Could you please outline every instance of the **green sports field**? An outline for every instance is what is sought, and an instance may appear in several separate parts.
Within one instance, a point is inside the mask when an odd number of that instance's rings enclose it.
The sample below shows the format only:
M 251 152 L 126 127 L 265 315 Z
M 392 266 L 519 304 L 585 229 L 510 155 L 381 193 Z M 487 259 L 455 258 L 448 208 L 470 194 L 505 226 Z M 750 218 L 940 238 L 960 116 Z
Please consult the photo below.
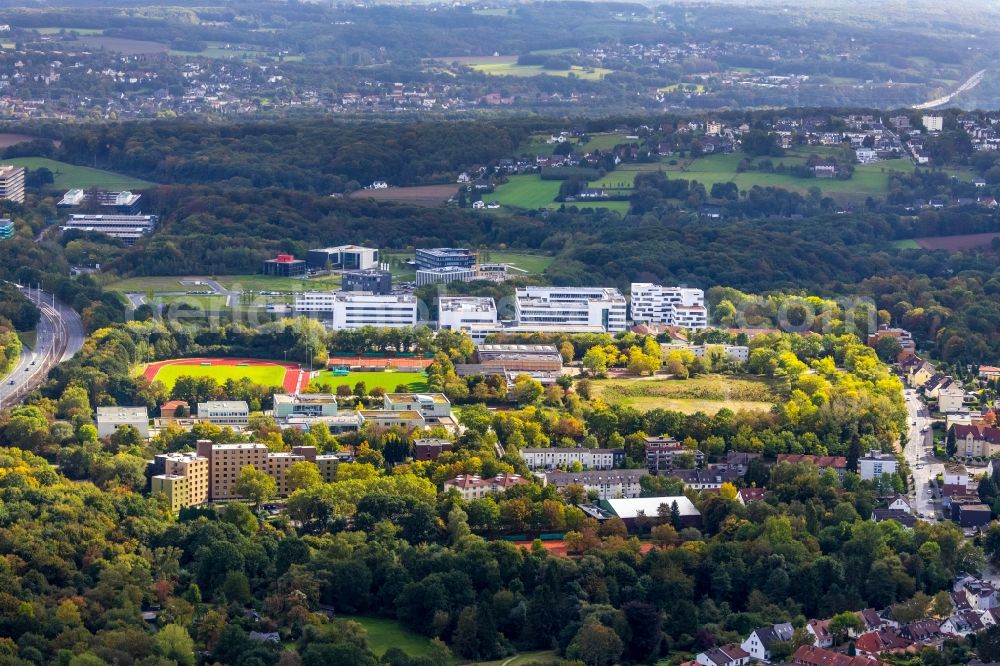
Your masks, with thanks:
M 156 187 L 155 183 L 116 173 L 93 168 L 80 166 L 41 157 L 19 157 L 4 161 L 33 170 L 48 168 L 54 175 L 54 187 L 58 189 L 91 188 L 99 188 L 113 190 L 138 190 Z
M 399 385 L 406 385 L 409 392 L 427 391 L 426 375 L 422 372 L 397 371 L 393 372 L 351 372 L 345 376 L 336 376 L 330 371 L 324 371 L 313 380 L 312 385 L 326 384 L 334 389 L 341 385 L 349 385 L 352 389 L 359 382 L 364 382 L 369 391 L 374 388 L 382 388 L 388 392 L 393 392 Z
M 206 377 L 214 378 L 220 385 L 229 379 L 247 378 L 253 383 L 265 386 L 282 386 L 286 372 L 284 367 L 276 365 L 255 365 L 247 366 L 214 364 L 209 366 L 203 366 L 197 362 L 166 365 L 160 367 L 153 379 L 164 383 L 167 389 L 171 390 L 179 377 L 183 376 Z

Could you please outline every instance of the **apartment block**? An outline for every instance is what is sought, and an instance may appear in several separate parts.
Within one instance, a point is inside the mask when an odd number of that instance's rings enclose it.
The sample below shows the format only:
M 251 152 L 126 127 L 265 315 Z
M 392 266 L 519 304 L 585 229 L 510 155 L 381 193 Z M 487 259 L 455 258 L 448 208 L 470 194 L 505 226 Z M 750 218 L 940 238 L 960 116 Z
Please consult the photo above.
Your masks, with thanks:
M 611 333 L 623 332 L 626 327 L 626 299 L 616 288 L 564 287 L 530 287 L 517 289 L 515 293 L 515 311 L 516 325 L 514 329 L 572 333 L 602 330 Z
M 150 435 L 149 430 L 149 419 L 147 407 L 135 407 L 113 406 L 111 407 L 98 407 L 96 411 L 96 418 L 98 437 L 103 438 L 110 436 L 120 428 L 127 426 L 135 428 L 143 439 L 148 439 Z
M 483 479 L 476 475 L 462 475 L 446 481 L 442 484 L 445 492 L 455 488 L 464 500 L 469 501 L 482 498 L 491 495 L 499 494 L 517 485 L 526 484 L 531 482 L 516 474 L 501 474 L 491 478 Z
M 198 445 L 198 454 L 209 459 L 209 499 L 214 500 L 239 499 L 238 495 L 234 492 L 233 487 L 244 467 L 251 466 L 260 471 L 268 471 L 268 448 L 263 444 L 253 443 L 215 444 L 206 440 L 199 440 Z
M 446 267 L 461 267 L 472 268 L 476 263 L 476 254 L 466 248 L 452 248 L 442 247 L 436 248 L 416 249 L 415 254 L 415 261 L 417 269 L 428 269 Z
M 158 222 L 158 216 L 154 215 L 91 214 L 72 214 L 66 222 L 61 227 L 63 231 L 72 230 L 88 232 L 97 232 L 122 241 L 127 246 L 133 245 L 140 238 L 152 232 Z
M 308 268 L 314 270 L 336 269 L 345 270 L 365 270 L 377 268 L 379 263 L 379 249 L 353 245 L 345 245 L 333 247 L 309 250 L 307 253 L 306 260 Z
M 24 203 L 25 197 L 25 181 L 26 169 L 23 167 L 18 167 L 11 165 L 0 165 L 0 199 L 8 200 L 18 203 Z
M 206 503 L 210 499 L 209 458 L 194 452 L 185 453 L 168 453 L 155 456 L 152 483 L 152 493 L 165 495 L 174 511 L 187 506 L 194 506 Z
M 314 317 L 320 320 L 333 330 L 352 330 L 367 326 L 372 326 L 384 328 L 414 326 L 417 322 L 417 301 L 414 295 L 380 295 L 356 292 L 305 292 L 296 295 L 294 308 L 297 314 Z
M 542 448 L 524 448 L 520 450 L 520 455 L 529 469 L 534 470 L 542 469 L 547 470 L 554 470 L 560 468 L 566 468 L 575 463 L 579 463 L 584 471 L 595 470 L 609 470 L 623 464 L 625 460 L 625 449 L 591 449 L 580 447 L 574 448 L 544 447 Z
M 300 453 L 288 452 L 273 452 L 268 454 L 266 458 L 267 465 L 266 472 L 276 481 L 277 492 L 278 496 L 287 496 L 290 492 L 286 478 L 286 474 L 289 468 L 296 463 L 306 461 L 306 457 Z
M 235 427 L 247 427 L 249 422 L 249 407 L 246 401 L 210 401 L 198 403 L 197 415 L 200 420 L 207 421 L 215 425 Z
M 676 287 L 665 287 L 650 283 L 631 283 L 631 310 L 632 320 L 637 323 L 650 323 L 677 326 L 690 329 L 701 329 L 708 326 L 708 313 L 704 303 L 704 292 L 699 289 Z
M 615 469 L 580 472 L 570 472 L 554 471 L 535 474 L 543 479 L 546 485 L 551 484 L 561 491 L 570 485 L 580 485 L 589 493 L 594 493 L 602 500 L 622 498 L 638 498 L 642 491 L 640 483 L 642 478 L 649 475 L 648 469 Z
M 438 316 L 439 328 L 443 330 L 459 331 L 467 333 L 473 341 L 479 343 L 485 340 L 486 336 L 498 330 L 498 313 L 494 299 L 487 297 L 439 297 L 438 302 Z
M 645 437 L 645 451 L 648 470 L 652 473 L 670 471 L 675 468 L 678 457 L 688 454 L 693 456 L 696 466 L 700 467 L 704 462 L 704 453 L 697 449 L 691 449 L 684 447 L 682 443 L 670 437 Z

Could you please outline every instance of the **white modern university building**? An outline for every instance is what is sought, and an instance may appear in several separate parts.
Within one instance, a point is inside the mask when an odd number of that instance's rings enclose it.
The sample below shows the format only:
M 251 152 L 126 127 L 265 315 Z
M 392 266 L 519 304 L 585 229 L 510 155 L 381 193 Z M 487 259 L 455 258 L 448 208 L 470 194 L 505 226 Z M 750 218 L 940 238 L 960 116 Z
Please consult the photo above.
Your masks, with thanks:
M 444 330 L 459 331 L 467 333 L 477 344 L 483 342 L 487 335 L 498 330 L 498 316 L 496 304 L 493 298 L 485 297 L 440 297 L 438 301 L 439 320 L 439 329 Z
M 319 320 L 332 330 L 350 330 L 368 326 L 383 328 L 393 328 L 415 326 L 417 322 L 417 301 L 414 295 L 378 295 L 361 292 L 305 292 L 295 295 L 295 314 L 308 316 Z
M 126 245 L 133 245 L 137 239 L 150 233 L 156 226 L 159 218 L 155 215 L 97 214 L 73 214 L 62 226 L 62 230 L 75 230 L 101 233 L 120 240 Z
M 631 310 L 632 320 L 637 323 L 648 323 L 669 325 L 692 329 L 701 329 L 708 326 L 708 313 L 704 303 L 704 292 L 700 289 L 677 287 L 665 287 L 650 283 L 631 283 Z
M 595 287 L 542 287 L 532 286 L 515 290 L 515 332 L 546 331 L 569 333 L 602 330 L 612 334 L 626 330 L 626 300 L 618 289 Z

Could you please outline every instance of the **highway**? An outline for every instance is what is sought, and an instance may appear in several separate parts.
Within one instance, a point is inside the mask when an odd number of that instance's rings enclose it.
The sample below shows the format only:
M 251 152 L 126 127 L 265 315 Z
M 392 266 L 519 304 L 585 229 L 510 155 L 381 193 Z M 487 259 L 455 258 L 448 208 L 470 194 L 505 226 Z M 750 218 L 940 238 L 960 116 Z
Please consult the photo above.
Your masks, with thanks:
M 43 384 L 50 370 L 57 364 L 73 357 L 82 346 L 85 336 L 82 322 L 76 312 L 47 293 L 18 286 L 20 290 L 38 306 L 41 315 L 37 329 L 35 349 L 25 348 L 13 371 L 0 381 L 0 408 L 7 408 L 19 403 L 28 394 Z
M 924 110 L 936 108 L 950 103 L 955 97 L 976 87 L 982 80 L 987 70 L 983 69 L 975 73 L 953 92 L 942 97 L 911 107 L 916 110 Z
M 926 407 L 914 391 L 907 389 L 905 393 L 908 416 L 909 437 L 904 453 L 913 477 L 913 486 L 910 497 L 912 506 L 918 515 L 933 523 L 936 519 L 936 509 L 937 491 L 931 492 L 930 480 L 943 471 L 943 465 L 933 458 L 932 432 L 930 426 L 932 421 Z

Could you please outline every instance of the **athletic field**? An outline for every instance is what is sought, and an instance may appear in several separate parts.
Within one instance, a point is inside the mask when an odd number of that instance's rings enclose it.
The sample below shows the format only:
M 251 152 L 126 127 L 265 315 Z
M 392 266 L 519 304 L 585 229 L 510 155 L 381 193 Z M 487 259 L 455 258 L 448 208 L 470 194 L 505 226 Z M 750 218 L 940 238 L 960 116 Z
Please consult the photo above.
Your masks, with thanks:
M 209 377 L 214 378 L 220 385 L 229 379 L 247 378 L 254 383 L 266 386 L 282 386 L 286 392 L 301 391 L 308 383 L 308 372 L 302 370 L 298 364 L 255 359 L 201 358 L 167 360 L 149 364 L 143 370 L 143 374 L 149 381 L 162 381 L 168 390 L 172 389 L 177 379 L 182 376 Z

